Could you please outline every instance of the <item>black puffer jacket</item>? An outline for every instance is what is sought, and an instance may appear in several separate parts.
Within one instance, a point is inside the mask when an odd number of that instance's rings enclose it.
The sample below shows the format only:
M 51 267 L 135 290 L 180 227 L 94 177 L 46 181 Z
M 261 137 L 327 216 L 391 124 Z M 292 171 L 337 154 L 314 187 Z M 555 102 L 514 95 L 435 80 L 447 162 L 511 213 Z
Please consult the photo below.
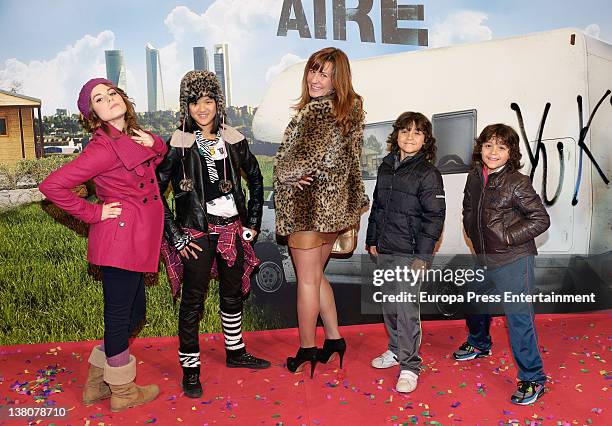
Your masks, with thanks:
M 413 157 L 402 162 L 395 168 L 395 153 L 391 153 L 384 158 L 378 170 L 376 187 L 374 192 L 372 209 L 369 216 L 366 243 L 369 247 L 376 246 L 379 253 L 402 254 L 411 254 L 430 263 L 436 242 L 440 238 L 445 218 L 445 201 L 442 177 L 438 170 L 426 160 L 423 153 L 418 153 Z
M 550 218 L 539 197 L 533 188 L 529 178 L 518 171 L 510 171 L 507 166 L 500 171 L 489 175 L 485 189 L 481 168 L 471 171 L 468 176 L 464 192 L 463 209 L 463 224 L 467 235 L 471 240 L 480 264 L 495 268 L 529 255 L 537 255 L 534 238 L 547 230 L 550 224 Z
M 164 231 L 167 238 L 172 243 L 182 235 L 181 228 L 190 228 L 206 232 L 208 228 L 205 212 L 206 203 L 204 194 L 203 169 L 207 164 L 202 160 L 195 144 L 188 148 L 183 148 L 171 146 L 169 141 L 169 149 L 165 159 L 156 169 L 161 194 L 164 194 L 171 182 L 174 191 L 176 220 L 163 196 L 164 205 Z M 259 233 L 263 209 L 263 179 L 256 157 L 249 151 L 247 139 L 233 144 L 228 143 L 229 162 L 228 178 L 234 183 L 232 192 L 242 225 L 255 230 Z M 187 179 L 193 179 L 195 190 L 188 192 L 180 190 L 179 182 L 183 179 L 183 163 Z M 249 191 L 249 197 L 248 206 L 246 205 L 245 194 L 241 186 L 241 171 L 245 174 Z

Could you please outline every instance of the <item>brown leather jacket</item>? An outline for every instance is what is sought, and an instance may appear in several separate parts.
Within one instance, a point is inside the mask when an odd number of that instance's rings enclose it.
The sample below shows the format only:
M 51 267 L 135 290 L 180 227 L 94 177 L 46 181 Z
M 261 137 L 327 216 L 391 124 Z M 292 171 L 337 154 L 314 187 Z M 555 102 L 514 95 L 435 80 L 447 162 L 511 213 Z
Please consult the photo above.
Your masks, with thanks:
M 500 171 L 489 175 L 485 189 L 481 169 L 471 171 L 468 176 L 464 192 L 463 209 L 463 224 L 467 235 L 472 242 L 479 263 L 490 268 L 497 268 L 523 257 L 537 254 L 534 238 L 547 230 L 550 224 L 550 219 L 539 196 L 534 190 L 529 178 L 518 171 L 512 171 L 506 166 Z

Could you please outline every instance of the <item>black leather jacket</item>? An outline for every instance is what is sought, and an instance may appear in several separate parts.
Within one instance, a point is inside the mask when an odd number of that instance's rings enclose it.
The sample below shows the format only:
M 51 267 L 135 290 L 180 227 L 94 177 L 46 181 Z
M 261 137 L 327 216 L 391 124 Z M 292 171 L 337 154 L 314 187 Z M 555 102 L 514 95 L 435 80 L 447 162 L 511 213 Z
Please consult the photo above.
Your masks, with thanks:
M 468 175 L 464 192 L 463 209 L 463 223 L 466 234 L 470 239 L 480 264 L 495 268 L 517 260 L 522 257 L 537 254 L 534 238 L 547 230 L 550 224 L 550 218 L 540 198 L 533 188 L 529 178 L 518 171 L 510 171 L 506 165 L 501 171 L 489 174 L 485 188 L 481 169 L 471 171 Z
M 164 207 L 164 232 L 167 239 L 172 243 L 183 234 L 181 228 L 191 228 L 207 233 L 206 207 L 202 169 L 206 166 L 199 154 L 195 144 L 188 148 L 172 147 L 168 140 L 169 149 L 165 159 L 156 169 L 160 192 L 163 195 L 171 182 L 174 191 L 176 219 L 168 205 L 166 199 L 162 196 Z M 243 140 L 234 144 L 227 144 L 229 156 L 228 178 L 232 180 L 233 186 L 232 192 L 242 225 L 255 230 L 259 233 L 261 223 L 263 207 L 263 178 L 256 157 L 250 152 L 247 140 Z M 193 179 L 194 187 L 193 191 L 185 192 L 180 189 L 179 183 L 183 178 L 183 163 L 187 179 Z M 244 173 L 249 188 L 249 199 L 247 207 L 245 199 L 245 193 L 241 185 L 241 173 Z

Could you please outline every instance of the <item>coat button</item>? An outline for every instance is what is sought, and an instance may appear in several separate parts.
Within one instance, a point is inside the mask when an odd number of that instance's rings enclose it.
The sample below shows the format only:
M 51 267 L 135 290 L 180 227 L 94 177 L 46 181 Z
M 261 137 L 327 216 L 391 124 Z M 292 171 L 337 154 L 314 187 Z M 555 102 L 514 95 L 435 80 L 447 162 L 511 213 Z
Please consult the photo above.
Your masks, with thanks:
M 150 180 L 151 185 L 152 184 L 154 183 L 154 179 L 152 177 Z
M 144 183 L 140 183 L 139 187 L 142 189 L 143 187 L 144 189 Z
M 154 197 L 154 200 L 158 200 L 158 196 L 156 194 Z
M 147 202 L 147 198 L 146 197 L 143 199 L 143 203 L 146 203 Z
M 119 226 L 122 227 L 126 226 L 125 225 L 125 222 L 119 222 Z

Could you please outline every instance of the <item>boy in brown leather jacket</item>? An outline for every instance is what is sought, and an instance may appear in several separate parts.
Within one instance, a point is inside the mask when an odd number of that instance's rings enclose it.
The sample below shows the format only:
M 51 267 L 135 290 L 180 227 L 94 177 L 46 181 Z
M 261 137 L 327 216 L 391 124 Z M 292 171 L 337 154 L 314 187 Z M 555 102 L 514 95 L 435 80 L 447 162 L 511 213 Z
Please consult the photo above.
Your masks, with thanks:
M 519 372 L 518 390 L 511 396 L 511 402 L 522 405 L 533 403 L 544 393 L 545 374 L 538 346 L 532 303 L 511 301 L 511 295 L 531 294 L 534 286 L 534 257 L 537 253 L 534 238 L 548 230 L 550 219 L 528 176 L 521 174 L 519 138 L 513 128 L 503 124 L 495 124 L 485 127 L 476 141 L 473 156 L 473 168 L 468 176 L 464 192 L 463 209 L 463 222 L 465 231 L 473 245 L 478 265 L 484 269 L 485 281 L 472 283 L 468 290 L 480 294 L 494 294 L 502 304 L 506 315 L 512 352 Z M 469 334 L 467 340 L 453 355 L 458 362 L 491 356 L 491 338 L 489 332 L 491 314 L 483 312 L 483 303 L 474 305 L 466 318 Z

